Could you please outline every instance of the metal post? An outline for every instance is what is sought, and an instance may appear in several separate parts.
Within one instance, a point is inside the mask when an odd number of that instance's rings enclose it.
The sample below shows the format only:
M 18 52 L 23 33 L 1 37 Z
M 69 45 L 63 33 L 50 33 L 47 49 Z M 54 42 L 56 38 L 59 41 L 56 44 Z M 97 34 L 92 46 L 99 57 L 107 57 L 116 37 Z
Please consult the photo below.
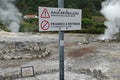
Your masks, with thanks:
M 62 29 L 60 27 L 59 30 L 59 80 L 64 80 L 64 32 L 60 30 Z M 64 8 L 64 0 L 58 0 L 58 7 L 63 8 Z
M 64 80 L 64 32 L 63 31 L 59 31 L 59 80 Z
M 58 0 L 58 7 L 60 8 L 64 8 L 64 0 Z

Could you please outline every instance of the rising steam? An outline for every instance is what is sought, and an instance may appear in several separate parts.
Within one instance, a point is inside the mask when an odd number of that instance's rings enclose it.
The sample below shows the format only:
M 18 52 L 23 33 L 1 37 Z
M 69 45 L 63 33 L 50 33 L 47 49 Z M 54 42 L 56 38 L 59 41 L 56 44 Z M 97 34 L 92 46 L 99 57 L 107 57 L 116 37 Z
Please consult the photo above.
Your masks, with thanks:
M 20 25 L 19 25 L 21 21 L 22 17 L 22 15 L 19 11 L 15 6 L 15 4 L 14 6 L 15 0 L 0 0 L 0 22 L 2 22 L 10 31 L 14 32 L 18 32 L 19 30 Z
M 103 2 L 102 5 L 101 13 L 105 16 L 106 20 L 104 23 L 107 28 L 105 31 L 104 35 L 100 38 L 103 39 L 109 39 L 113 38 L 115 34 L 117 34 L 120 30 L 120 0 L 107 0 Z

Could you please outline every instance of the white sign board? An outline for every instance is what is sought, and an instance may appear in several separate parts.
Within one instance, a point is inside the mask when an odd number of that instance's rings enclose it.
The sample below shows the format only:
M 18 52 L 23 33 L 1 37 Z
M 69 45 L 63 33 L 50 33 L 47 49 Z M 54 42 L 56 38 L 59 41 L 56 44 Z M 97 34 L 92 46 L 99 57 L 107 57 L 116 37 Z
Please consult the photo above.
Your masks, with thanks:
M 39 31 L 57 31 L 61 30 L 64 31 L 68 30 L 66 31 L 71 30 L 80 30 L 81 28 L 81 13 L 82 13 L 80 9 L 73 9 L 59 8 L 55 8 L 43 7 L 39 7 Z

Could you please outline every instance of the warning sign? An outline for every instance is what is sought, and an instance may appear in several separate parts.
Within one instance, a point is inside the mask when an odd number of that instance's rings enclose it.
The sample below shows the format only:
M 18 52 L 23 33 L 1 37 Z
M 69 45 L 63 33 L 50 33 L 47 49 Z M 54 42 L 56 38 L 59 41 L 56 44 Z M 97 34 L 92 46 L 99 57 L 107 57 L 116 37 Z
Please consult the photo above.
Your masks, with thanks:
M 81 17 L 82 11 L 79 9 L 73 9 L 61 8 L 57 8 L 43 7 L 39 7 L 39 31 L 59 31 L 59 30 L 63 31 L 76 30 L 80 30 L 81 28 Z
M 50 18 L 50 15 L 47 9 L 45 8 L 42 13 L 41 16 L 41 18 Z
M 41 22 L 41 26 L 40 24 L 42 30 L 48 30 L 50 26 L 49 22 L 46 20 L 45 20 Z

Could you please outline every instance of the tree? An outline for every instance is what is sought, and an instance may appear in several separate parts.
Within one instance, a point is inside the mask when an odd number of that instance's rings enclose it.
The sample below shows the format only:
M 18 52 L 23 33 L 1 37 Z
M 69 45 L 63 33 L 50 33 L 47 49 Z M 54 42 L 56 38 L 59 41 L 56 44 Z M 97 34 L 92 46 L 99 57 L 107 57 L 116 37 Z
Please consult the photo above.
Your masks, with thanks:
M 58 5 L 58 0 L 17 0 L 16 5 L 19 9 L 21 13 L 26 14 L 38 14 L 38 6 L 53 7 L 57 7 Z M 65 4 L 65 8 L 69 8 L 82 9 L 83 10 L 83 14 L 86 13 L 87 13 L 87 14 L 92 16 L 93 15 L 98 14 L 98 13 L 101 8 L 101 2 L 104 0 L 64 0 Z M 87 17 L 87 15 L 83 15 L 83 17 Z

